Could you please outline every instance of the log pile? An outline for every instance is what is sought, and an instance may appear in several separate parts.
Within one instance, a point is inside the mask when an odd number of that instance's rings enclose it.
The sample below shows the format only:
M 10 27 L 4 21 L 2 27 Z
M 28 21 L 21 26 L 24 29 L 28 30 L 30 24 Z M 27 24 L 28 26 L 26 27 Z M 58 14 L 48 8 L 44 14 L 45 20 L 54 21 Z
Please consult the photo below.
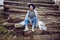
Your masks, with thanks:
M 19 2 L 19 0 L 17 1 L 14 0 L 13 1 L 11 0 L 9 1 L 9 0 L 6 0 L 4 3 L 5 4 L 4 7 L 5 8 L 4 11 L 6 13 L 10 15 L 15 15 L 15 16 L 18 16 L 18 19 L 15 18 L 15 20 L 14 17 L 13 18 L 15 21 L 12 22 L 12 20 L 10 20 L 11 18 L 8 17 L 9 18 L 9 21 L 5 21 L 8 22 L 8 25 L 9 23 L 14 23 L 14 24 L 11 26 L 10 25 L 8 27 L 10 28 L 11 27 L 14 26 L 15 23 L 18 23 L 24 20 L 27 10 L 29 10 L 29 8 L 27 7 L 28 3 L 32 3 L 32 4 L 35 4 L 36 7 L 36 9 L 38 11 L 39 18 L 41 21 L 45 22 L 47 27 L 47 30 L 46 31 L 42 31 L 38 29 L 35 29 L 35 32 L 31 32 L 31 29 L 28 31 L 27 32 L 22 31 L 24 30 L 24 26 L 20 27 L 20 28 L 15 28 L 14 27 L 12 29 L 14 29 L 14 31 L 11 31 L 15 33 L 15 35 L 19 35 L 22 34 L 24 36 L 24 40 L 40 40 L 41 39 L 41 40 L 59 40 L 59 38 L 60 38 L 59 35 L 60 35 L 60 11 L 59 11 L 59 6 L 58 5 L 55 5 L 55 3 L 53 1 L 40 1 L 38 0 L 38 1 L 35 0 L 35 1 L 30 0 L 30 2 L 27 2 L 26 0 L 24 1 L 21 0 L 21 1 Z M 19 34 L 17 34 L 18 32 Z M 22 29 L 20 30 L 20 29 Z M 18 21 L 17 21 L 18 20 Z M 9 21 L 10 21 L 10 22 Z M 6 26 L 5 26 L 6 27 Z M 22 33 L 23 33 L 23 34 Z

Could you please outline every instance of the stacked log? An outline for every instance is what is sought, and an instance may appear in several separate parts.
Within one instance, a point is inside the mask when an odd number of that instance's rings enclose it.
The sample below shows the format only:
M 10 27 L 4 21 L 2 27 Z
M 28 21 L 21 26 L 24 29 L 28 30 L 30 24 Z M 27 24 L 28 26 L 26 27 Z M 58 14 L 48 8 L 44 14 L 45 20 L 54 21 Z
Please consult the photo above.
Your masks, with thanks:
M 60 11 L 58 10 L 59 9 L 59 6 L 55 4 L 55 5 L 53 1 L 40 1 L 38 0 L 38 1 L 32 1 L 32 0 L 30 0 L 30 2 L 28 2 L 25 0 L 25 2 L 24 1 L 21 1 L 19 2 L 19 1 L 16 1 L 14 0 L 12 1 L 12 0 L 9 1 L 6 1 L 4 2 L 5 5 L 4 5 L 5 11 L 7 14 L 9 14 L 9 15 L 15 15 L 15 16 L 19 16 L 19 19 L 20 21 L 16 22 L 16 18 L 14 19 L 14 17 L 13 18 L 14 20 L 15 20 L 15 22 L 12 22 L 12 20 L 10 20 L 10 18 L 8 17 L 9 18 L 9 21 L 7 21 L 9 23 L 11 22 L 11 23 L 14 23 L 15 24 L 15 23 L 18 23 L 24 20 L 27 10 L 29 10 L 29 8 L 27 7 L 28 3 L 31 3 L 34 4 L 36 6 L 36 9 L 38 11 L 39 18 L 42 21 L 46 23 L 47 29 L 46 31 L 41 31 L 41 30 L 39 30 L 38 28 L 37 29 L 35 29 L 35 32 L 31 32 L 31 29 L 28 31 L 27 32 L 22 31 L 24 30 L 24 26 L 19 28 L 13 28 L 15 30 L 13 32 L 17 34 L 19 32 L 20 33 L 22 32 L 24 37 L 24 40 L 40 40 L 41 39 L 41 40 L 59 40 L 59 38 L 60 38 L 59 35 L 60 35 L 60 21 L 59 20 L 60 20 Z M 19 36 L 20 34 L 18 34 Z M 6 11 L 7 8 L 7 11 Z M 11 27 L 11 26 L 8 26 Z M 21 20 L 21 19 L 23 19 Z M 11 21 L 9 22 L 9 21 Z M 16 32 L 18 32 L 16 33 Z M 20 29 L 21 29 L 21 30 Z M 28 38 L 27 38 L 28 37 Z M 31 38 L 32 37 L 32 38 Z

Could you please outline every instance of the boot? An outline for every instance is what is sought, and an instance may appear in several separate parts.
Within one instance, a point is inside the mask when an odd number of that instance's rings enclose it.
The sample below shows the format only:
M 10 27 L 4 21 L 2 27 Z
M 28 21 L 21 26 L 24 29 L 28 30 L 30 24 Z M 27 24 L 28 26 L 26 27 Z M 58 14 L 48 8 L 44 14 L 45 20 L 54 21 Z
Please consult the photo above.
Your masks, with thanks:
M 34 26 L 32 26 L 32 30 L 34 33 L 35 29 L 34 31 Z
M 28 26 L 26 26 L 24 31 L 30 30 L 28 28 Z

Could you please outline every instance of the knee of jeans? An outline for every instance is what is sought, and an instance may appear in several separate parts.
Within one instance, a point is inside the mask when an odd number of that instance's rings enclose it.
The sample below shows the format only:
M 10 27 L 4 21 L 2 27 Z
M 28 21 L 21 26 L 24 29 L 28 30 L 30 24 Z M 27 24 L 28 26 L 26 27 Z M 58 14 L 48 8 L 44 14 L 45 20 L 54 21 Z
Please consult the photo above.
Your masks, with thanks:
M 32 21 L 32 23 L 36 23 L 38 21 L 36 19 Z
M 28 19 L 25 19 L 25 21 L 28 21 Z
M 37 17 L 32 18 L 35 20 L 37 20 Z
M 27 19 L 26 18 L 25 23 L 29 23 L 29 20 Z
M 37 21 L 37 18 L 35 18 L 31 21 Z

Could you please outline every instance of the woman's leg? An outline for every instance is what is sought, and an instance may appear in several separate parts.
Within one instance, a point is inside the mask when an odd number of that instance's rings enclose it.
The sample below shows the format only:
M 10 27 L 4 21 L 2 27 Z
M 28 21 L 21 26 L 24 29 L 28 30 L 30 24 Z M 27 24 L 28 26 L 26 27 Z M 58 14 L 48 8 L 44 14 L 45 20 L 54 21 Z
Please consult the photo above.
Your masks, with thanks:
M 32 20 L 32 25 L 36 26 L 37 18 L 35 16 Z
M 37 18 L 35 16 L 32 20 L 32 31 L 34 31 L 34 27 L 35 27 L 37 22 Z
M 23 31 L 27 31 L 28 29 L 28 27 L 29 19 L 26 19 L 25 22 L 25 30 Z

